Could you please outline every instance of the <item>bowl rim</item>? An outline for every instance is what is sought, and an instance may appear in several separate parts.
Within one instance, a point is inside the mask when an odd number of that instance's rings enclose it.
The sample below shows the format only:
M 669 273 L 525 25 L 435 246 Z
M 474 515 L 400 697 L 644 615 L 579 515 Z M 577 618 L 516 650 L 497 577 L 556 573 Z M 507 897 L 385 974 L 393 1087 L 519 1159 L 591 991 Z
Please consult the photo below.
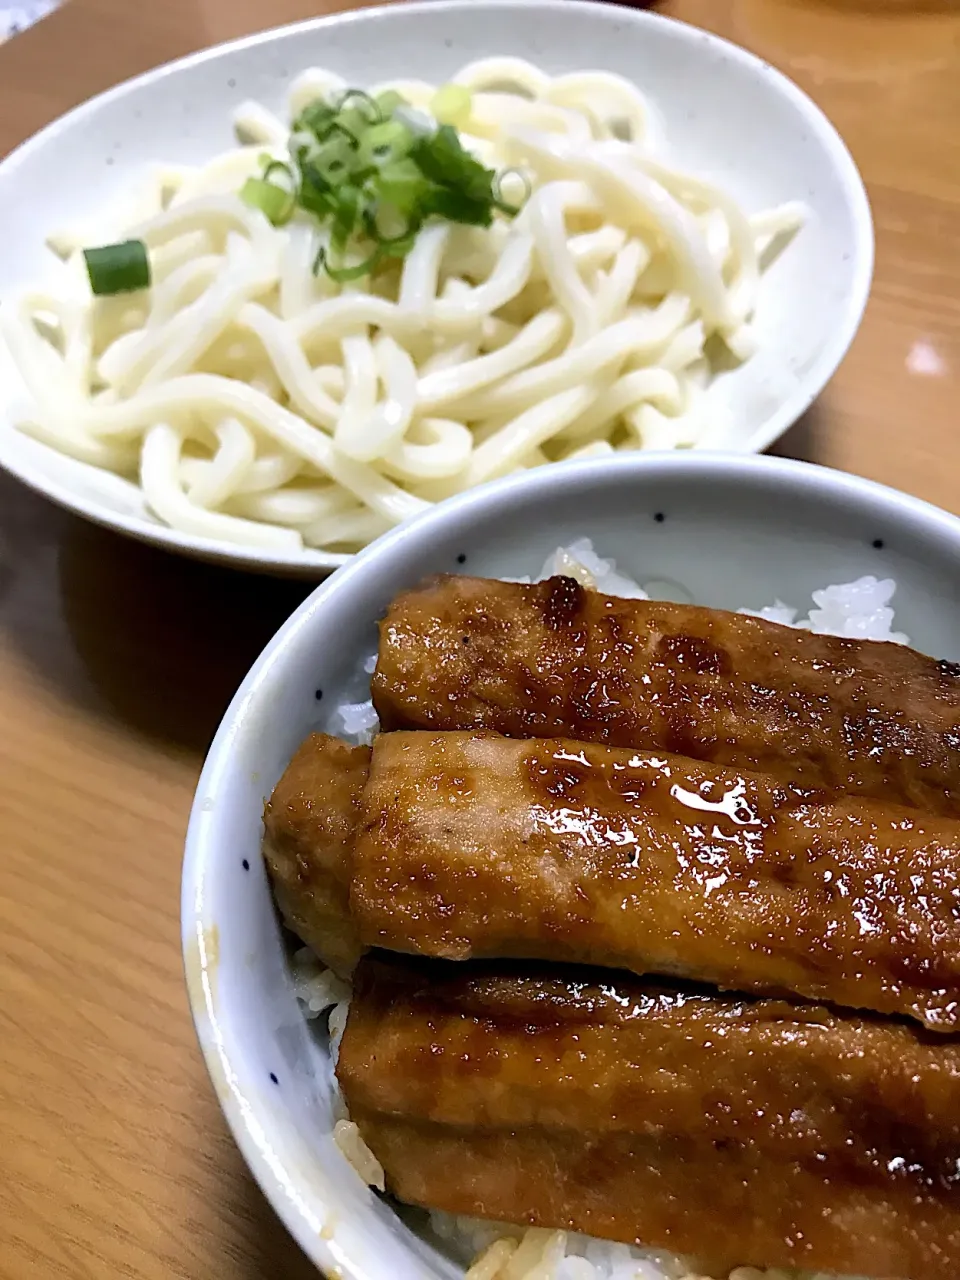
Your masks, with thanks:
M 814 464 L 780 457 L 703 451 L 692 457 L 668 453 L 599 459 L 524 472 L 456 496 L 382 536 L 314 590 L 279 628 L 252 666 L 225 713 L 206 756 L 191 809 L 182 870 L 181 905 L 181 942 L 192 1018 L 207 1067 L 232 1134 L 261 1190 L 308 1257 L 322 1269 L 336 1267 L 351 1280 L 369 1280 L 348 1258 L 334 1256 L 327 1241 L 320 1238 L 304 1212 L 295 1174 L 288 1173 L 266 1139 L 256 1114 L 261 1104 L 242 1093 L 232 1064 L 245 1058 L 241 1040 L 233 1052 L 224 1031 L 230 1026 L 214 999 L 212 982 L 195 980 L 189 969 L 199 943 L 201 979 L 217 958 L 204 952 L 207 888 L 219 875 L 221 854 L 217 805 L 210 805 L 229 776 L 234 742 L 259 718 L 257 710 L 263 689 L 293 643 L 316 618 L 348 600 L 355 583 L 381 561 L 402 562 L 408 546 L 451 540 L 452 531 L 486 512 L 523 503 L 548 491 L 558 501 L 581 489 L 625 482 L 625 470 L 638 482 L 709 480 L 719 485 L 760 484 L 768 491 L 817 493 L 832 508 L 859 507 L 879 521 L 893 521 L 947 543 L 960 564 L 960 518 L 916 497 L 867 479 Z M 218 1087 L 217 1080 L 226 1080 L 230 1088 Z
M 761 57 L 724 37 L 690 23 L 647 10 L 617 8 L 616 19 L 640 32 L 650 23 L 693 31 L 708 48 L 720 49 L 738 65 L 768 80 L 807 120 L 829 160 L 850 208 L 854 227 L 851 249 L 855 278 L 842 306 L 833 313 L 835 332 L 801 383 L 748 439 L 728 451 L 739 453 L 760 453 L 786 432 L 820 395 L 843 360 L 859 330 L 870 293 L 874 269 L 875 243 L 873 220 L 865 185 L 850 150 L 827 115 L 799 85 Z M 107 105 L 175 73 L 239 52 L 318 30 L 378 21 L 389 15 L 428 15 L 433 17 L 485 7 L 498 10 L 597 13 L 597 0 L 409 0 L 404 5 L 384 4 L 311 18 L 232 39 L 167 62 L 120 82 L 63 113 L 0 159 L 0 189 L 33 154 L 66 129 L 72 128 Z M 315 577 L 351 561 L 338 554 L 306 548 L 295 555 L 246 547 L 175 530 L 146 516 L 113 511 L 58 479 L 51 480 L 37 469 L 29 451 L 23 457 L 4 457 L 0 466 L 21 482 L 59 506 L 104 527 L 177 553 L 259 572 Z M 2 421 L 0 431 L 15 432 L 12 422 Z

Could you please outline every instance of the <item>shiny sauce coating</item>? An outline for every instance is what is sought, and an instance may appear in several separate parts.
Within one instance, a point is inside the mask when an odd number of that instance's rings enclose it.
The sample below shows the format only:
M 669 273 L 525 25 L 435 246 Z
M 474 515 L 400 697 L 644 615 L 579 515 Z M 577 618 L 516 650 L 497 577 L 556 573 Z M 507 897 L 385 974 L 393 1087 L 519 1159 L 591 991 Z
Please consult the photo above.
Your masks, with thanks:
M 386 1171 L 389 1188 L 406 1201 L 504 1220 L 585 1231 L 696 1254 L 722 1273 L 737 1265 L 801 1267 L 819 1271 L 953 1280 L 960 1247 L 960 1050 L 957 1040 L 934 1036 L 914 1025 L 777 1000 L 760 1000 L 584 970 L 383 961 L 370 957 L 361 963 L 337 1070 L 349 1110 Z
M 515 740 L 488 733 L 395 732 L 376 739 L 358 827 L 350 895 L 351 910 L 365 945 L 452 959 L 503 957 L 571 961 L 690 978 L 726 989 L 786 993 L 884 1013 L 906 1014 L 944 1032 L 960 1024 L 960 822 L 777 781 L 761 774 L 701 764 L 681 757 L 558 739 Z
M 396 597 L 383 621 L 372 694 L 384 728 L 489 729 L 515 737 L 560 737 L 671 753 L 767 773 L 799 786 L 820 786 L 947 815 L 960 815 L 960 668 L 895 644 L 816 635 L 759 619 L 707 608 L 605 596 L 562 576 L 531 585 L 457 576 L 438 578 Z

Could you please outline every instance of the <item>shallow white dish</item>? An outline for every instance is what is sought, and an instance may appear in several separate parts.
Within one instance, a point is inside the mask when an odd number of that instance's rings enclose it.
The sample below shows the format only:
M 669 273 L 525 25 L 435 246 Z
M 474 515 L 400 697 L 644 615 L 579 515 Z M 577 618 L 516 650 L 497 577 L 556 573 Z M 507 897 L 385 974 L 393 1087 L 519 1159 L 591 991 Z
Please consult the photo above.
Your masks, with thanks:
M 421 1280 L 462 1274 L 451 1261 L 407 1226 L 359 1180 L 332 1142 L 330 1057 L 298 1011 L 259 850 L 263 803 L 304 736 L 329 723 L 329 709 L 340 700 L 367 696 L 360 664 L 376 647 L 376 621 L 396 592 L 439 570 L 495 576 L 536 575 L 549 552 L 584 535 L 636 581 L 681 583 L 696 601 L 717 607 L 759 607 L 778 599 L 807 611 L 811 589 L 868 574 L 897 579 L 896 619 L 917 648 L 947 659 L 960 660 L 960 520 L 916 500 L 857 478 L 788 460 L 705 454 L 621 458 L 539 469 L 463 495 L 380 540 L 316 590 L 280 630 L 240 688 L 216 736 L 200 779 L 188 833 L 182 892 L 182 941 L 193 1015 L 215 1088 L 238 1143 L 267 1196 L 310 1258 L 349 1280 Z
M 591 67 L 617 71 L 640 84 L 662 116 L 676 161 L 727 188 L 749 212 L 797 198 L 810 206 L 811 221 L 766 275 L 756 321 L 763 349 L 740 369 L 720 376 L 711 391 L 718 419 L 730 425 L 715 446 L 738 451 L 762 451 L 800 416 L 833 374 L 857 330 L 869 291 L 873 257 L 872 219 L 859 174 L 843 143 L 819 109 L 793 84 L 761 60 L 703 31 L 647 12 L 561 0 L 436 0 L 330 17 L 231 43 L 163 67 L 107 92 L 57 121 L 0 163 L 0 299 L 18 286 L 49 278 L 57 264 L 44 246 L 45 236 L 64 223 L 82 220 L 123 192 L 150 161 L 201 162 L 232 144 L 231 111 L 249 97 L 281 111 L 291 79 L 304 68 L 323 64 L 358 85 L 400 75 L 441 81 L 466 60 L 507 51 L 533 60 L 552 72 Z M 195 556 L 264 571 L 318 576 L 331 559 L 318 550 L 284 554 L 261 552 L 172 531 L 151 517 L 136 486 L 61 455 L 14 430 L 11 424 L 24 400 L 23 385 L 0 343 L 0 465 L 57 503 L 118 531 Z

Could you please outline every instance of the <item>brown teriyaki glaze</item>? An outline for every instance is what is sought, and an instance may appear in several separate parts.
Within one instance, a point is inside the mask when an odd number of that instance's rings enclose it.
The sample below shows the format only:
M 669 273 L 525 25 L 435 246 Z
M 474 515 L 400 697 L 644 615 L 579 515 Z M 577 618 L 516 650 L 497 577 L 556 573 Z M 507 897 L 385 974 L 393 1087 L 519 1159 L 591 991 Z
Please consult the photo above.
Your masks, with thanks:
M 376 739 L 358 824 L 350 892 L 350 910 L 365 945 L 450 959 L 502 957 L 571 961 L 696 979 L 728 989 L 786 993 L 884 1013 L 907 1014 L 942 1032 L 960 1027 L 960 822 L 673 756 L 557 739 L 516 740 L 485 732 L 394 732 Z
M 960 1233 L 960 1044 L 907 1023 L 839 1013 L 829 1008 L 665 986 L 620 974 L 379 960 L 362 960 L 339 1057 L 338 1075 L 351 1115 L 385 1171 L 389 1189 L 406 1201 L 490 1218 L 574 1230 L 695 1254 L 723 1274 L 736 1265 L 799 1267 L 815 1271 L 954 1280 Z
M 605 596 L 560 576 L 531 586 L 452 575 L 397 596 L 382 623 L 378 664 L 373 681 L 374 700 L 384 728 L 490 729 L 515 737 L 564 737 L 649 750 L 662 749 L 707 761 L 771 773 L 782 780 L 907 804 L 931 812 L 960 817 L 960 667 L 894 644 L 815 635 L 758 619 L 707 608 Z
M 362 791 L 367 779 L 371 754 L 369 746 L 351 746 L 329 734 L 312 734 L 298 749 L 265 806 L 263 852 L 283 921 L 332 968 L 343 976 L 349 975 L 362 950 L 348 907 L 353 844 L 361 809 Z

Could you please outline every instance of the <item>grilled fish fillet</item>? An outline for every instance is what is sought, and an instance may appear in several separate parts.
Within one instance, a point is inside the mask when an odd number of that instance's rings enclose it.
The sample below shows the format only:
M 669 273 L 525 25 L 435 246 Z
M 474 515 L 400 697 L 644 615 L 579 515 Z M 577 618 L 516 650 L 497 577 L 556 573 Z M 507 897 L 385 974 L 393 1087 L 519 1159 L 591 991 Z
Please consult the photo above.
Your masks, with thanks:
M 778 783 L 764 776 L 712 767 L 677 757 L 557 740 L 517 741 L 490 733 L 398 733 L 379 736 L 371 752 L 316 734 L 301 748 L 267 806 L 265 851 L 281 909 L 289 926 L 340 973 L 348 973 L 365 946 L 445 958 L 532 957 L 681 976 L 735 990 L 786 993 L 879 1012 L 910 1015 L 943 1032 L 960 1025 L 960 823 Z
M 265 807 L 263 850 L 278 906 L 286 924 L 337 973 L 348 977 L 363 950 L 348 907 L 353 843 L 371 756 L 370 747 L 354 747 L 325 734 L 314 734 L 301 745 Z
M 960 665 L 931 659 L 896 644 L 820 636 L 749 617 L 706 608 L 604 596 L 561 576 L 531 586 L 468 577 L 441 577 L 396 598 L 383 621 L 372 696 L 384 728 L 490 729 L 516 737 L 559 737 L 671 752 L 723 765 L 766 772 L 793 784 L 826 787 L 947 815 L 960 815 Z
M 790 993 L 852 1007 L 912 1016 L 941 1031 L 960 1025 L 960 822 L 780 783 L 765 776 L 706 765 L 678 757 L 555 739 L 515 740 L 488 733 L 399 732 L 381 735 L 374 744 L 353 854 L 349 908 L 365 945 L 450 959 L 509 957 L 569 961 L 685 977 L 733 990 Z
M 460 965 L 388 964 L 367 957 L 359 967 L 337 1071 L 350 1114 L 386 1172 L 388 1188 L 404 1201 L 487 1218 L 579 1231 L 693 1254 L 724 1273 L 738 1264 L 922 1280 L 955 1280 L 960 1234 L 960 1045 L 907 1024 L 839 1014 L 824 1008 L 672 989 L 620 975 L 486 971 Z

